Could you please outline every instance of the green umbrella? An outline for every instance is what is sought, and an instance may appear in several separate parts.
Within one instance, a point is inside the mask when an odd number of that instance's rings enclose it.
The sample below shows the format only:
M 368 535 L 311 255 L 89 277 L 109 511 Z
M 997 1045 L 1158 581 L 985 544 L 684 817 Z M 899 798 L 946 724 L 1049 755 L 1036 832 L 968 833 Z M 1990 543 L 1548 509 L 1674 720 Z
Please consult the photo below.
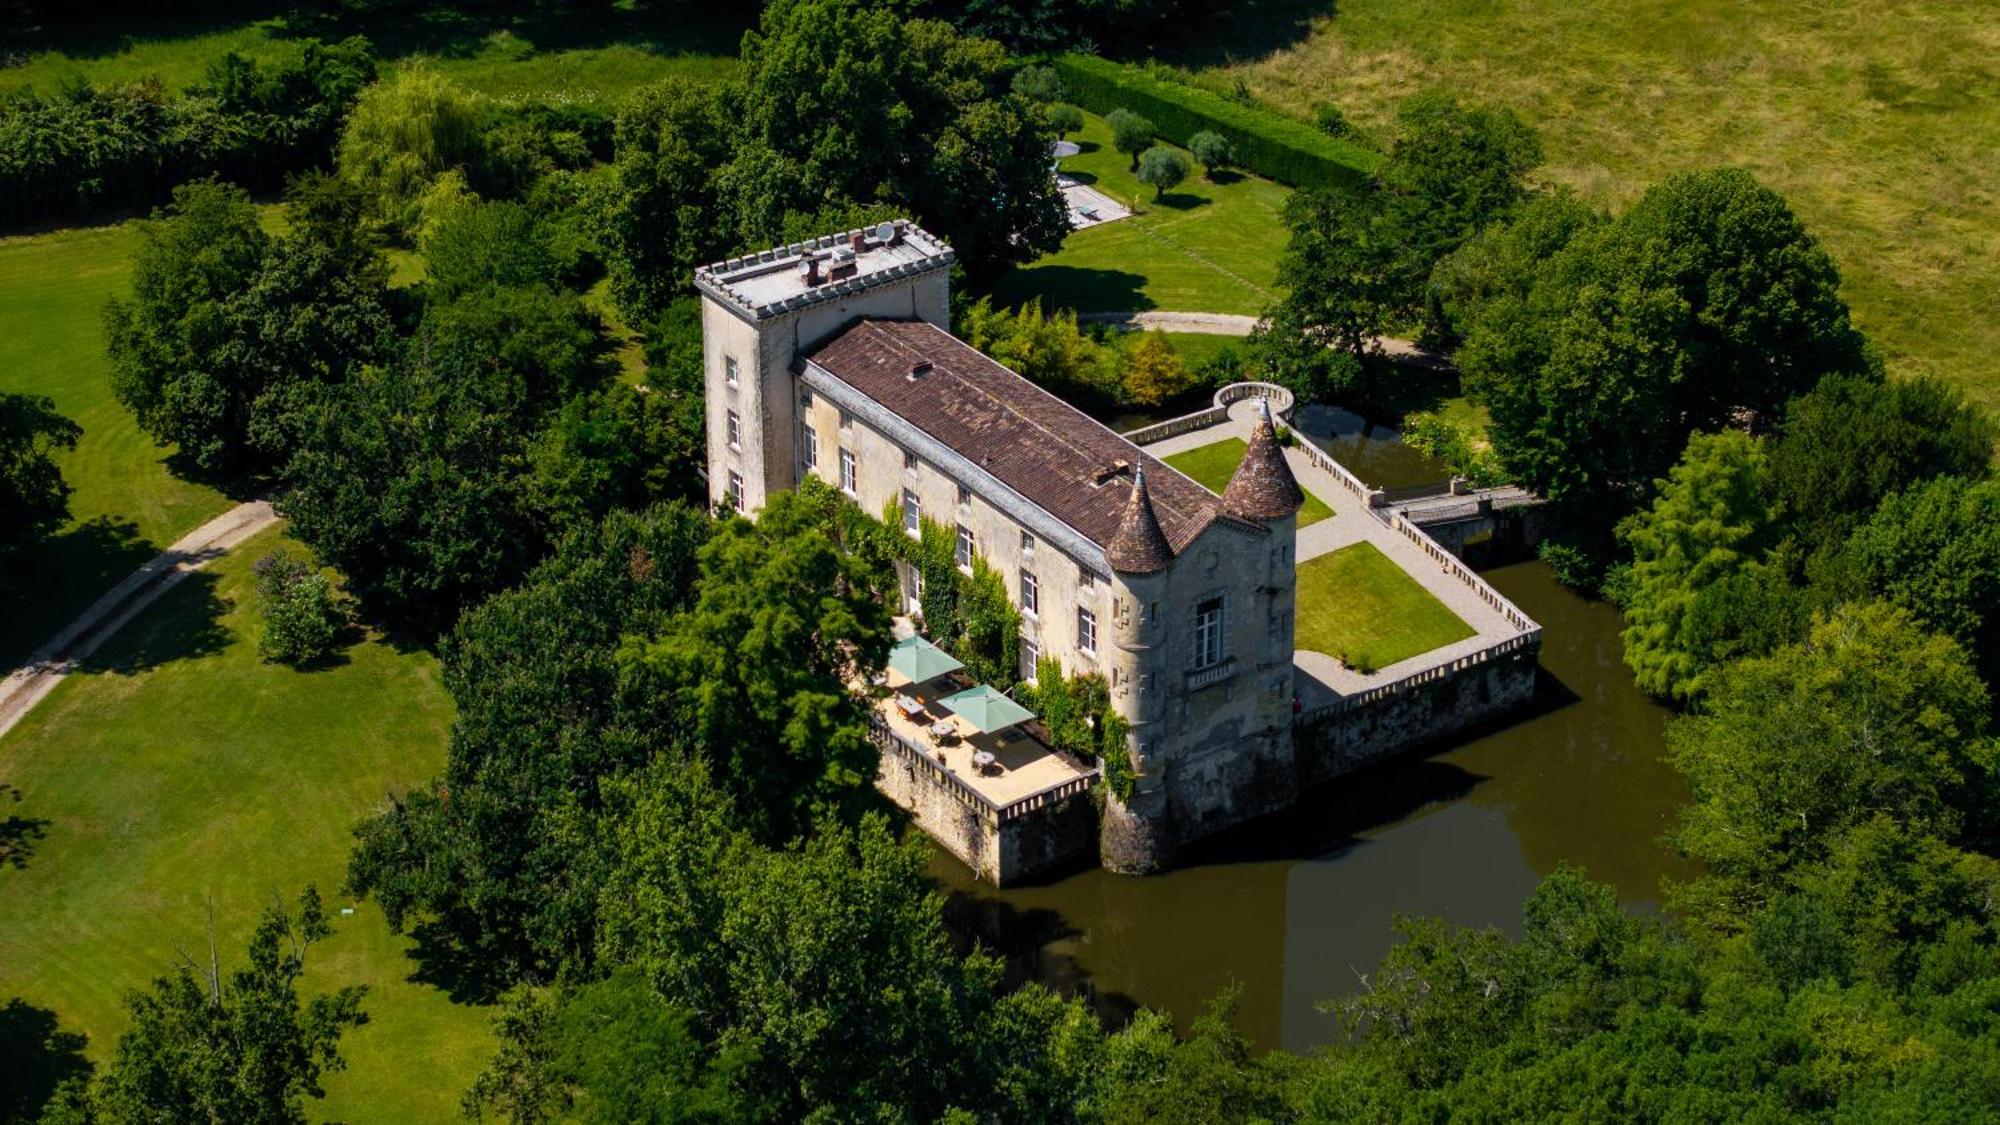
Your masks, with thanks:
M 945 698 L 939 702 L 952 712 L 965 720 L 981 733 L 990 733 L 1008 728 L 1036 717 L 1032 712 L 989 685 L 981 684 Z
M 923 683 L 962 668 L 961 662 L 922 637 L 914 636 L 895 643 L 891 650 L 888 666 L 912 683 Z

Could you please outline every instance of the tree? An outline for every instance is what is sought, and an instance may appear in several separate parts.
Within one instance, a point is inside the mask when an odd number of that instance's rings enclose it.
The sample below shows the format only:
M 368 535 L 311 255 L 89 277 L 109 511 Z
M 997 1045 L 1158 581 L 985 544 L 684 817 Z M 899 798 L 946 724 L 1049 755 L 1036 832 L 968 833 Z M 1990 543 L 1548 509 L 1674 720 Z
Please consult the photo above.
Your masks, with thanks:
M 419 61 L 398 67 L 393 76 L 364 90 L 351 112 L 339 143 L 338 163 L 342 175 L 354 183 L 368 201 L 369 212 L 399 236 L 408 237 L 417 230 L 421 219 L 418 201 L 438 176 L 455 169 L 464 172 L 476 167 L 483 153 L 476 98 L 453 86 L 433 65 Z
M 433 941 L 454 946 L 497 982 L 552 978 L 562 967 L 587 968 L 595 932 L 597 817 L 605 785 L 672 747 L 678 723 L 650 697 L 620 693 L 617 653 L 626 635 L 653 636 L 687 606 L 697 572 L 696 553 L 709 534 L 709 522 L 698 510 L 670 504 L 640 514 L 614 513 L 599 526 L 577 529 L 520 584 L 467 611 L 439 647 L 443 680 L 455 708 L 444 773 L 360 825 L 348 872 L 349 887 L 375 898 L 397 930 L 428 921 Z
M 1155 145 L 1145 150 L 1139 158 L 1137 174 L 1140 181 L 1156 188 L 1156 199 L 1163 198 L 1166 190 L 1176 186 L 1184 181 L 1190 169 L 1187 157 L 1177 150 L 1163 145 Z
M 1699 698 L 1710 670 L 1724 659 L 1717 638 L 1696 633 L 1704 618 L 1693 610 L 1702 593 L 1758 564 L 1772 536 L 1772 518 L 1765 499 L 1767 460 L 1762 443 L 1737 431 L 1694 435 L 1649 510 L 1627 517 L 1618 532 L 1634 556 L 1622 603 L 1625 616 L 1624 657 L 1639 686 L 1648 693 L 1685 702 Z
M 349 617 L 327 577 L 302 560 L 294 559 L 281 549 L 260 558 L 253 568 L 257 574 L 264 629 L 257 642 L 261 659 L 303 669 L 330 657 Z
M 1835 372 L 1869 374 L 1873 369 L 1838 294 L 1838 277 L 1830 260 L 1777 195 L 1739 170 L 1681 174 L 1648 191 L 1632 208 L 1605 227 L 1579 235 L 1534 271 L 1531 282 L 1496 286 L 1498 292 L 1528 294 L 1500 302 L 1496 317 L 1473 311 L 1459 357 L 1469 390 L 1492 410 L 1494 444 L 1515 478 L 1553 500 L 1613 511 L 1630 510 L 1679 455 L 1689 434 L 1751 420 L 1766 425 L 1785 401 Z
M 1162 331 L 1146 332 L 1129 354 L 1124 381 L 1126 398 L 1137 405 L 1156 406 L 1174 399 L 1190 390 L 1194 384 L 1194 377 L 1186 369 L 1171 342 Z
M 1267 315 L 1271 337 L 1287 338 L 1286 349 L 1298 353 L 1334 347 L 1356 356 L 1366 353 L 1402 304 L 1392 266 L 1399 250 L 1399 234 L 1376 196 L 1301 190 L 1286 199 L 1282 216 L 1289 231 L 1287 246 L 1279 261 L 1279 282 L 1287 293 Z
M 1989 419 L 1955 390 L 1929 379 L 1877 381 L 1863 376 L 1835 375 L 1786 405 L 1770 457 L 1771 489 L 1788 527 L 1809 557 L 1845 541 L 1883 498 L 1939 476 L 1977 477 L 1986 475 L 1993 453 L 1994 430 Z
M 1206 178 L 1213 180 L 1215 172 L 1233 166 L 1235 159 L 1233 146 L 1227 137 L 1215 131 L 1203 130 L 1192 135 L 1188 140 L 1188 148 L 1198 162 L 1202 164 Z
M 1083 114 L 1076 106 L 1065 103 L 1057 103 L 1046 106 L 1045 115 L 1049 125 L 1058 137 L 1064 137 L 1081 130 L 1084 124 Z
M 1044 315 L 1038 299 L 1016 310 L 994 310 L 988 298 L 981 298 L 966 308 L 957 319 L 957 327 L 964 340 L 1035 383 L 1067 397 L 1117 402 L 1122 395 L 1116 350 L 1083 332 L 1073 310 Z
M 1016 73 L 1012 82 L 1012 91 L 1030 100 L 1041 103 L 1061 103 L 1068 94 L 1060 75 L 1053 67 L 1042 65 L 1029 65 L 1023 67 Z
M 686 291 L 695 268 L 724 257 L 735 242 L 735 218 L 715 186 L 716 171 L 728 162 L 734 147 L 729 108 L 711 85 L 682 78 L 672 78 L 637 90 L 622 107 L 616 121 L 617 199 L 610 221 L 610 262 L 614 288 L 621 306 L 635 322 L 656 314 L 678 293 Z
M 82 433 L 81 426 L 56 412 L 53 400 L 45 397 L 0 392 L 0 561 L 60 528 L 69 518 L 68 499 L 72 491 L 55 460 L 56 451 L 74 449 Z
M 1708 872 L 1674 895 L 1702 923 L 1731 931 L 1782 890 L 1796 873 L 1824 860 L 1838 835 L 1880 813 L 1909 830 L 1952 840 L 1992 797 L 1995 754 L 1988 733 L 1988 692 L 1957 642 L 1923 630 L 1904 611 L 1879 604 L 1855 604 L 1814 623 L 1807 642 L 1718 669 L 1699 712 L 1674 720 L 1667 734 L 1671 762 L 1688 779 L 1692 797 L 1671 837 Z
M 131 299 L 111 301 L 105 313 L 113 392 L 157 443 L 174 444 L 195 467 L 210 474 L 234 471 L 249 461 L 250 406 L 259 390 L 242 369 L 232 300 L 252 287 L 272 248 L 245 191 L 211 182 L 199 182 L 176 189 L 172 206 L 141 227 L 141 245 L 135 256 Z
M 345 1031 L 367 1021 L 359 1005 L 366 988 L 352 985 L 301 1004 L 297 986 L 304 972 L 307 948 L 331 934 L 316 891 L 308 885 L 294 915 L 276 904 L 267 910 L 249 942 L 247 964 L 224 978 L 212 960 L 206 965 L 185 964 L 128 999 L 131 1026 L 121 1035 L 110 1063 L 96 1083 L 92 1099 L 101 1119 L 233 1122 L 305 1122 L 302 1099 L 323 1097 L 319 1076 L 344 1068 L 338 1042 Z
M 683 718 L 690 743 L 713 757 L 717 782 L 735 799 L 739 819 L 762 841 L 791 840 L 814 822 L 816 811 L 849 808 L 869 789 L 879 754 L 867 736 L 868 705 L 857 688 L 887 657 L 890 629 L 884 605 L 895 583 L 883 564 L 845 550 L 831 521 L 844 501 L 826 484 L 809 477 L 799 489 L 774 495 L 755 521 L 724 519 L 701 552 L 701 573 L 692 610 L 668 623 L 656 637 L 635 640 L 620 657 L 632 688 L 672 702 Z
M 2000 669 L 2000 480 L 1939 477 L 1883 499 L 1875 511 L 1816 572 L 1832 597 L 1880 598 L 1907 609 L 1923 626 L 1955 638 L 1987 673 Z
M 1112 111 L 1105 119 L 1113 135 L 1113 145 L 1116 150 L 1131 156 L 1131 170 L 1138 171 L 1140 154 L 1153 145 L 1155 130 L 1153 122 L 1129 109 L 1121 108 Z

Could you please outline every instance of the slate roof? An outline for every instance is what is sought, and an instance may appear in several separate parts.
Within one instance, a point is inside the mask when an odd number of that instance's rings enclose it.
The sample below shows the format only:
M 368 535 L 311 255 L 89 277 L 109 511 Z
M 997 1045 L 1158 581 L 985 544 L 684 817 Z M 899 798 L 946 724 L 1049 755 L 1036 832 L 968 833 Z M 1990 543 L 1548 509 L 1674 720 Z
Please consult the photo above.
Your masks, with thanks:
M 1253 520 L 1275 520 L 1294 514 L 1304 505 L 1304 494 L 1285 460 L 1276 435 L 1267 399 L 1258 399 L 1259 414 L 1244 456 L 1223 492 L 1223 507 L 1230 514 Z
M 1127 573 L 1155 573 L 1165 569 L 1171 564 L 1174 554 L 1163 532 L 1151 502 L 1142 463 L 1137 470 L 1119 530 L 1105 550 L 1107 560 L 1115 570 Z
M 1177 554 L 1217 520 L 1261 535 L 1264 527 L 1225 515 L 1218 496 L 1065 402 L 929 322 L 862 319 L 823 342 L 804 358 L 969 460 L 1101 548 L 1108 548 L 1119 533 L 1132 492 L 1131 471 L 1143 463 L 1150 504 L 1170 550 Z

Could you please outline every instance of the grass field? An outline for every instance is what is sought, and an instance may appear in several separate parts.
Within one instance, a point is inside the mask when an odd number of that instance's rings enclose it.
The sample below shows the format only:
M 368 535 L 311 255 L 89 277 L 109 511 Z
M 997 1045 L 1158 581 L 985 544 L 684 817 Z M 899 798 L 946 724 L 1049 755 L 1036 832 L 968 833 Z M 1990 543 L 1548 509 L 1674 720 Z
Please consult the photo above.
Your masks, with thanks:
M 225 960 L 237 958 L 256 916 L 274 894 L 292 897 L 310 880 L 327 899 L 337 935 L 313 952 L 311 989 L 365 982 L 371 1023 L 352 1033 L 343 1048 L 351 1069 L 330 1077 L 324 1115 L 356 1121 L 445 1120 L 489 1051 L 487 1010 L 453 1004 L 438 989 L 409 981 L 417 966 L 371 904 L 340 917 L 340 887 L 354 823 L 393 790 L 424 781 L 441 767 L 450 711 L 433 658 L 375 643 L 357 644 L 337 667 L 303 674 L 259 662 L 252 562 L 282 541 L 271 530 L 187 580 L 106 645 L 88 672 L 71 677 L 0 743 L 0 778 L 23 794 L 7 815 L 46 822 L 24 867 L 0 871 L 0 995 L 56 1012 L 65 1029 L 89 1034 L 91 1056 L 105 1058 L 124 1022 L 122 995 L 170 968 L 182 949 L 205 957 L 208 909 Z
M 588 18 L 520 17 L 461 11 L 439 4 L 416 15 L 337 21 L 283 18 L 203 24 L 180 20 L 152 25 L 121 25 L 119 31 L 77 33 L 30 50 L 24 65 L 0 70 L 0 93 L 29 86 L 51 92 L 66 78 L 81 77 L 108 84 L 158 77 L 169 91 L 200 81 L 210 61 L 231 50 L 250 57 L 267 57 L 287 49 L 288 42 L 304 35 L 334 38 L 356 33 L 368 36 L 389 63 L 420 56 L 432 59 L 444 73 L 464 86 L 498 98 L 529 97 L 611 105 L 628 90 L 673 74 L 713 81 L 735 73 L 737 47 L 745 23 L 741 14 L 723 11 L 708 17 L 651 20 L 629 13 L 605 13 Z
M 1247 445 L 1242 439 L 1234 437 L 1165 457 L 1166 463 L 1186 474 L 1218 494 L 1224 490 L 1247 450 Z M 1302 528 L 1332 516 L 1332 511 L 1321 499 L 1307 491 L 1304 505 L 1298 515 L 1297 527 Z
M 128 291 L 132 256 L 140 238 L 130 223 L 0 240 L 0 391 L 50 396 L 60 412 L 84 427 L 78 447 L 61 461 L 65 477 L 74 489 L 70 504 L 74 523 L 40 551 L 21 560 L 12 591 L 0 590 L 0 667 L 10 667 L 99 594 L 173 540 L 231 505 L 217 490 L 172 477 L 165 463 L 166 453 L 141 432 L 130 414 L 112 397 L 102 331 L 102 309 L 108 298 Z
M 1257 177 L 1225 173 L 1225 182 L 1208 182 L 1198 171 L 1161 201 L 1128 170 L 1129 158 L 1113 150 L 1109 130 L 1101 118 L 1087 115 L 1085 127 L 1075 138 L 1085 151 L 1064 161 L 1062 166 L 1115 199 L 1137 206 L 1130 218 L 1071 233 L 1060 251 L 1004 276 L 995 289 L 996 300 L 1012 305 L 1038 296 L 1046 307 L 1094 311 L 1163 310 L 1258 314 L 1276 298 L 1276 261 L 1286 242 L 1280 213 L 1288 189 Z
M 1376 670 L 1474 635 L 1475 631 L 1372 544 L 1363 541 L 1310 560 L 1297 567 L 1297 648 L 1331 655 L 1362 671 Z
M 1990 0 L 1858 0 L 1832 5 L 1789 0 L 1668 0 L 1648 4 L 1582 5 L 1554 0 L 1346 0 L 1330 3 L 1281 3 L 1263 19 L 1230 19 L 1199 41 L 1202 80 L 1226 92 L 1240 80 L 1263 101 L 1303 115 L 1327 101 L 1379 132 L 1402 96 L 1432 86 L 1514 108 L 1541 131 L 1548 158 L 1540 176 L 1573 187 L 1594 203 L 1618 207 L 1674 171 L 1727 164 L 1744 166 L 1784 195 L 1836 258 L 1858 319 L 1901 374 L 1936 374 L 1963 386 L 1987 407 L 2000 410 L 2000 317 L 1993 316 L 2000 282 L 2000 25 Z

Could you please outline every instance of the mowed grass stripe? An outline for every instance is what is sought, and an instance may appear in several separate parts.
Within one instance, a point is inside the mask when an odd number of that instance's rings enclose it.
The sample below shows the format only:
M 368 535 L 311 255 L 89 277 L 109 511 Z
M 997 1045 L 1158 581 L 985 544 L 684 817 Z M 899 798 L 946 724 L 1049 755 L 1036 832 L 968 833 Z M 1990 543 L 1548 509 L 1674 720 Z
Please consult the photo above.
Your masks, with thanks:
M 1361 671 L 1373 671 L 1472 636 L 1477 632 L 1372 544 L 1363 541 L 1310 560 L 1298 566 L 1296 647 L 1330 655 Z
M 56 1012 L 65 1029 L 86 1032 L 93 1057 L 104 1059 L 125 1023 L 123 996 L 171 968 L 182 951 L 206 957 L 208 908 L 225 962 L 236 958 L 264 904 L 316 882 L 334 915 L 335 937 L 314 952 L 310 989 L 367 983 L 370 1024 L 352 1033 L 344 1049 L 351 1069 L 328 1079 L 327 1115 L 354 1121 L 444 1120 L 453 1116 L 460 1093 L 489 1054 L 488 1009 L 452 1004 L 442 991 L 409 981 L 418 967 L 372 905 L 340 917 L 340 888 L 354 825 L 389 794 L 423 782 L 441 769 L 451 712 L 433 657 L 372 642 L 353 646 L 338 667 L 302 674 L 258 660 L 253 561 L 285 541 L 275 529 L 258 536 L 177 587 L 106 645 L 89 671 L 70 677 L 0 744 L 0 776 L 23 793 L 9 814 L 48 822 L 24 868 L 0 873 L 0 993 Z
M 1191 477 L 1219 495 L 1223 492 L 1247 450 L 1247 442 L 1233 437 L 1168 456 L 1163 461 Z M 1306 500 L 1298 515 L 1297 527 L 1302 528 L 1332 516 L 1332 511 L 1324 501 L 1302 487 Z

